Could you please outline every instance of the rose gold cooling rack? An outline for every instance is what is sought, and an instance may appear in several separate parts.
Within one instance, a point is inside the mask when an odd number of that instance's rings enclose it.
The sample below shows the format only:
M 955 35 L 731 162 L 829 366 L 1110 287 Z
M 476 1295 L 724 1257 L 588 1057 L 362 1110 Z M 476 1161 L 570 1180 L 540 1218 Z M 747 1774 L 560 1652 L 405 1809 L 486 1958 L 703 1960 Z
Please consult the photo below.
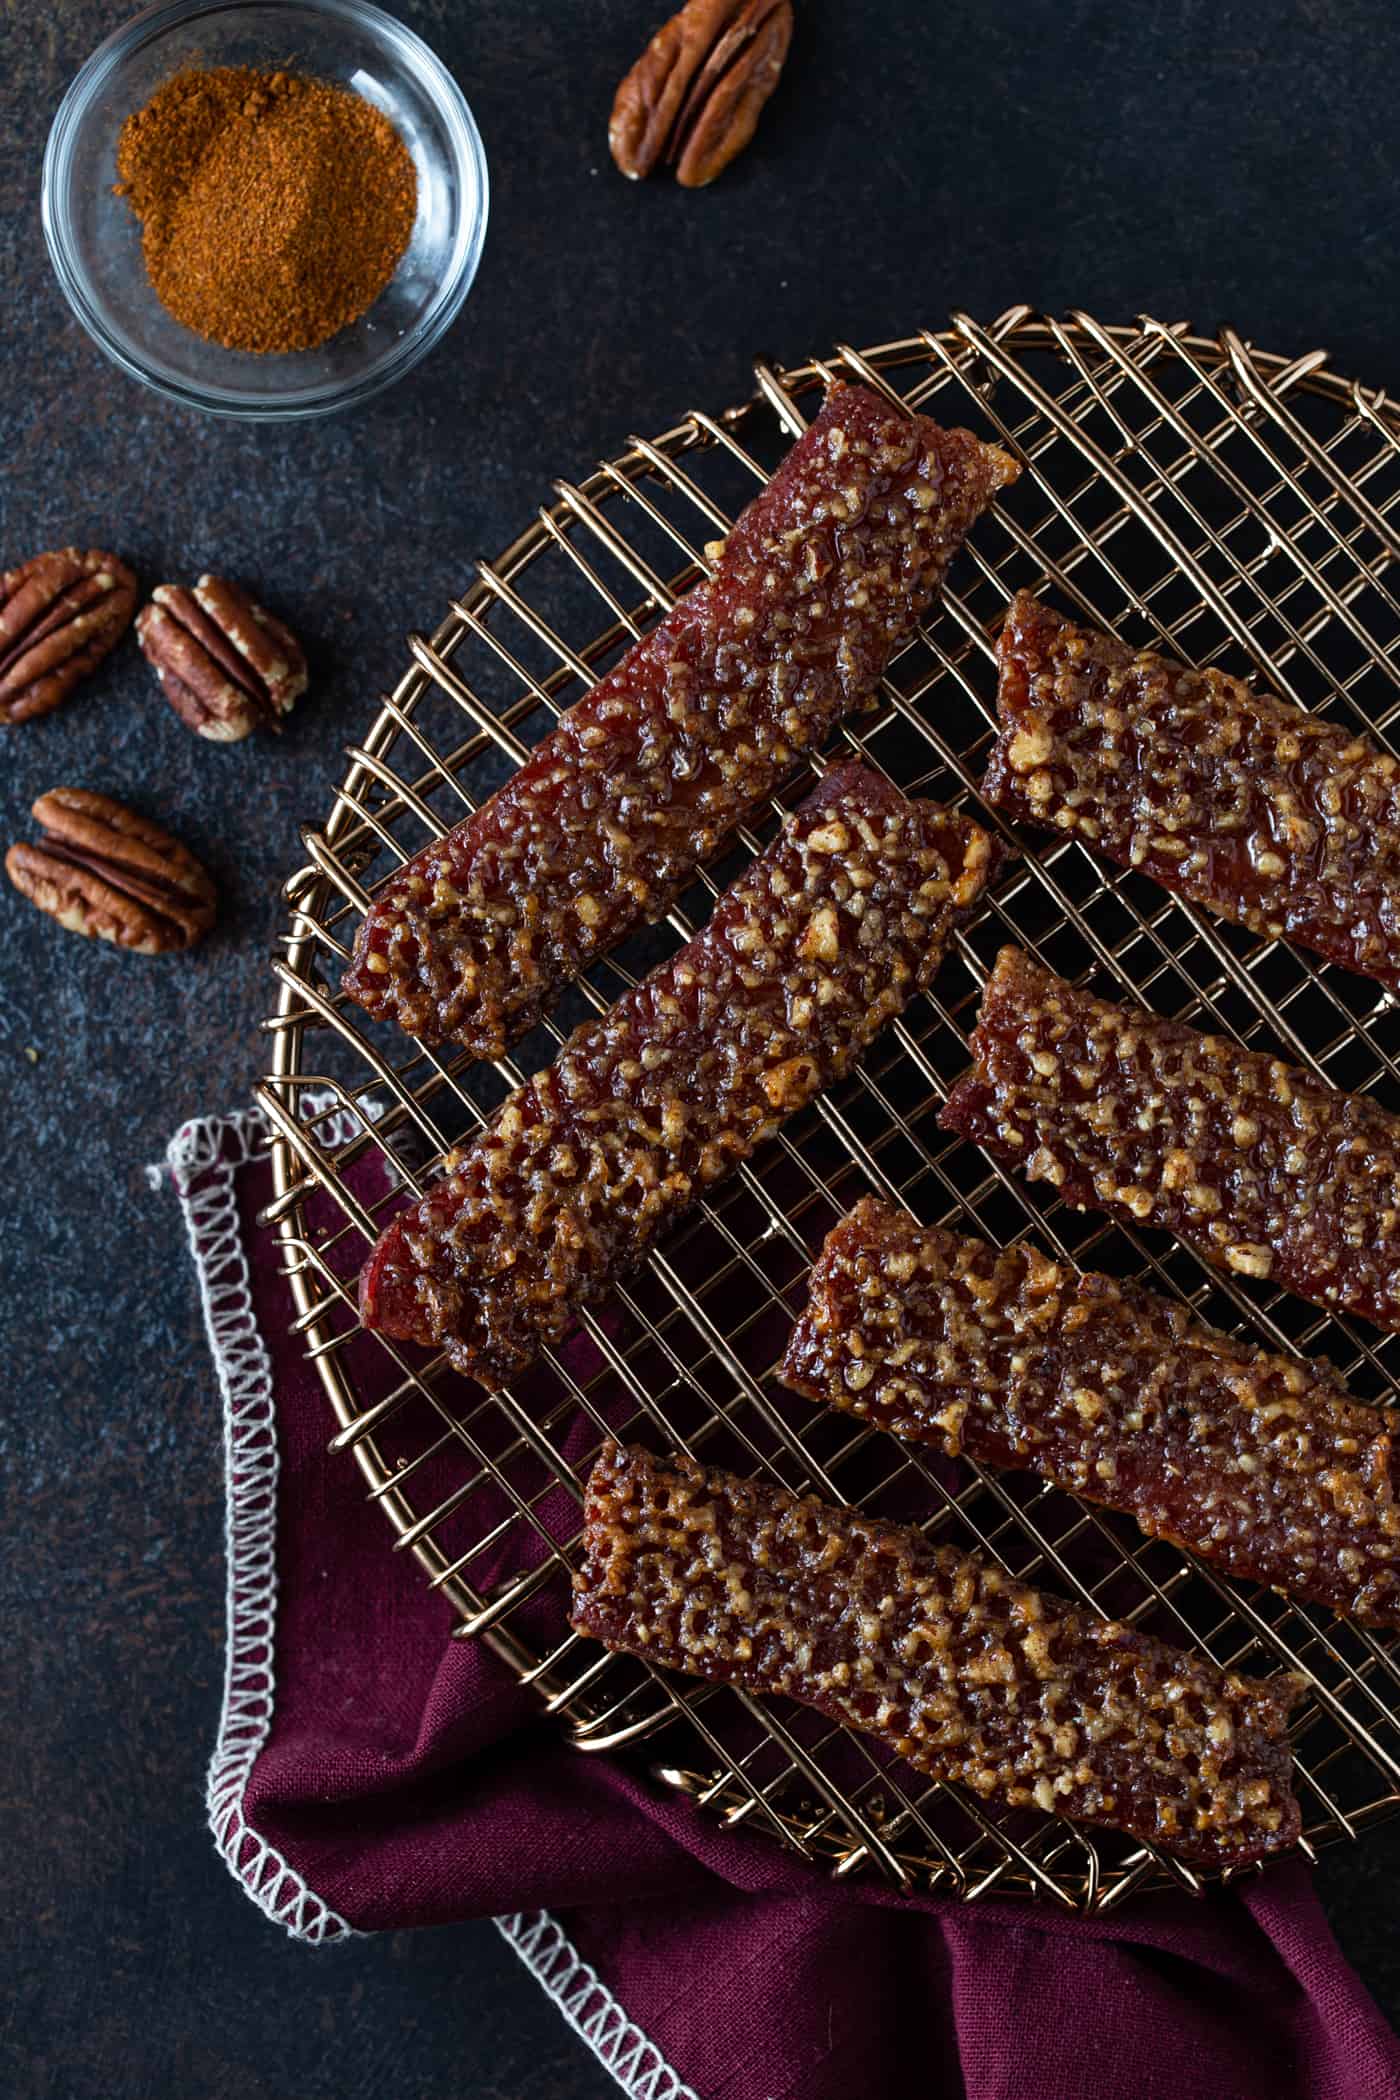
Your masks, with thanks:
M 354 1274 L 386 1218 L 590 1006 L 597 1011 L 695 925 L 740 860 L 773 833 L 778 805 L 653 933 L 599 967 L 549 1029 L 491 1068 L 377 1028 L 337 994 L 339 972 L 375 884 L 492 790 L 570 703 L 707 567 L 707 553 L 839 374 L 1001 441 L 1024 462 L 1022 478 L 975 531 L 939 608 L 891 668 L 877 707 L 833 740 L 914 792 L 974 804 L 994 717 L 990 636 L 1018 586 L 1194 663 L 1217 662 L 1395 746 L 1400 681 L 1400 414 L 1311 355 L 1290 361 L 1146 319 L 1131 328 L 1016 309 L 985 329 L 972 321 L 781 371 L 757 365 L 754 397 L 723 415 L 695 414 L 566 484 L 496 561 L 479 565 L 431 638 L 410 637 L 408 667 L 370 726 L 290 882 L 263 1106 L 273 1125 L 276 1195 L 264 1221 L 281 1233 L 298 1323 L 339 1425 L 333 1447 L 354 1457 L 394 1539 L 457 1612 L 460 1634 L 490 1642 L 585 1751 L 625 1754 L 733 1825 L 765 1832 L 841 1874 L 868 1871 L 968 1898 L 1016 1892 L 1092 1909 L 1149 1885 L 1201 1886 L 1199 1876 L 1143 1847 L 1032 1815 L 998 1816 L 800 1709 L 666 1676 L 572 1636 L 564 1615 L 583 1475 L 606 1432 L 722 1458 L 836 1500 L 858 1500 L 994 1555 L 1013 1571 L 1244 1669 L 1299 1668 L 1313 1689 L 1296 1741 L 1306 1849 L 1360 1833 L 1400 1804 L 1400 1641 L 1213 1576 L 1174 1549 L 1053 1489 L 940 1461 L 784 1394 L 771 1377 L 812 1255 L 836 1218 L 870 1188 L 1003 1244 L 1028 1231 L 1057 1254 L 1151 1279 L 1218 1324 L 1332 1360 L 1362 1396 L 1391 1399 L 1400 1343 L 1203 1267 L 1182 1248 L 1071 1212 L 936 1129 L 937 1108 L 960 1069 L 989 959 L 1006 938 L 1034 948 L 1058 971 L 1277 1051 L 1334 1083 L 1400 1108 L 1400 1007 L 1369 985 L 1205 917 L 1134 875 L 1109 874 L 1075 841 L 1029 840 L 924 997 L 881 1037 L 857 1074 L 809 1110 L 663 1244 L 646 1269 L 524 1382 L 490 1396 L 427 1354 L 357 1331 Z

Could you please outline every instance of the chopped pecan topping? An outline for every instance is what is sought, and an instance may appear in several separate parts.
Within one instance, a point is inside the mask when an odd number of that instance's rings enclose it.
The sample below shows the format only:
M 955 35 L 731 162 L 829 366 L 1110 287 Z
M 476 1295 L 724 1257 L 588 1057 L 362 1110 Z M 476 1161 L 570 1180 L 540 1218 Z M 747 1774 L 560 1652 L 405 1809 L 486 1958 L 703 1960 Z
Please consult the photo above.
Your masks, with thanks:
M 288 629 L 234 583 L 206 573 L 192 591 L 176 585 L 159 585 L 137 620 L 137 635 L 170 703 L 185 724 L 209 740 L 239 741 L 261 724 L 276 729 L 307 687 L 307 667 L 300 644 Z
M 578 1631 L 652 1663 L 762 1694 L 782 1694 L 873 1737 L 925 1775 L 961 1783 L 981 1799 L 1122 1830 L 1203 1866 L 1237 1865 L 1289 1848 L 1299 1836 L 1300 1812 L 1290 1787 L 1289 1715 L 1306 1688 L 1298 1675 L 1250 1678 L 1012 1578 L 982 1556 L 931 1544 L 917 1531 L 698 1465 L 610 1444 L 591 1470 L 585 1505 L 582 1565 L 574 1578 L 572 1622 Z
M 6 870 L 14 888 L 67 929 L 141 954 L 160 954 L 192 947 L 209 929 L 215 917 L 215 890 L 210 877 L 191 853 L 157 825 L 107 796 L 77 788 L 57 788 L 39 797 L 32 811 L 43 830 L 39 843 L 12 845 L 6 857 Z
M 892 653 L 923 614 L 971 526 L 1019 469 L 1002 450 L 904 411 L 860 387 L 839 386 L 729 533 L 715 568 L 566 713 L 509 782 L 460 825 L 422 849 L 383 883 L 361 925 L 341 989 L 369 1012 L 430 1043 L 456 1039 L 480 1056 L 497 1057 L 544 1013 L 561 986 L 641 924 L 655 920 L 744 815 L 763 804 L 844 716 L 869 702 Z
M 1029 1470 L 1087 1499 L 1131 1514 L 1145 1533 L 1186 1546 L 1237 1579 L 1263 1583 L 1376 1623 L 1400 1626 L 1400 1464 L 1393 1453 L 1392 1412 L 1355 1401 L 1326 1365 L 1266 1353 L 1193 1320 L 1183 1309 L 1139 1285 L 1073 1269 L 1024 1244 L 1003 1251 L 915 1219 L 869 1197 L 830 1233 L 810 1276 L 810 1301 L 791 1337 L 780 1374 L 790 1388 L 890 1431 L 997 1468 Z
M 973 1139 L 1003 1163 L 1016 1163 L 1029 1179 L 1048 1181 L 1070 1205 L 1169 1231 L 1219 1269 L 1275 1283 L 1330 1311 L 1356 1312 L 1381 1327 L 1400 1331 L 1400 1120 L 1367 1097 L 1336 1091 L 1286 1063 L 1218 1035 L 1205 1035 L 1134 1005 L 1114 1005 L 1060 979 L 1027 954 L 1003 948 L 987 985 L 972 1042 L 975 1063 L 955 1086 L 938 1120 L 943 1128 Z
M 135 608 L 138 582 L 124 563 L 104 551 L 67 549 L 40 555 L 0 576 L 0 724 L 17 722 L 50 712 L 104 659 L 124 633 Z
M 994 841 L 966 818 L 904 797 L 881 775 L 853 765 L 833 770 L 771 845 L 718 901 L 705 928 L 672 959 L 656 968 L 603 1016 L 576 1029 L 552 1066 L 509 1095 L 482 1133 L 417 1205 L 391 1222 L 363 1268 L 359 1295 L 363 1324 L 393 1336 L 443 1344 L 456 1367 L 491 1386 L 509 1379 L 644 1257 L 662 1232 L 825 1086 L 844 1075 L 881 1027 L 930 981 L 954 928 L 979 898 L 998 861 Z M 836 820 L 851 841 L 842 855 L 824 845 Z M 817 953 L 805 937 L 815 923 L 830 924 Z
M 777 85 L 794 30 L 791 0 L 691 0 L 656 33 L 617 91 L 609 127 L 610 151 L 619 170 L 633 180 L 650 174 L 662 159 L 675 166 L 677 180 L 685 187 L 701 187 L 713 180 L 751 140 L 761 111 Z
M 1007 614 L 998 644 L 1001 733 L 982 788 L 987 800 L 1020 820 L 1075 834 L 1094 851 L 1270 939 L 1286 938 L 1400 991 L 1400 762 L 1365 739 L 1212 668 L 1198 671 L 1074 623 L 1022 592 Z

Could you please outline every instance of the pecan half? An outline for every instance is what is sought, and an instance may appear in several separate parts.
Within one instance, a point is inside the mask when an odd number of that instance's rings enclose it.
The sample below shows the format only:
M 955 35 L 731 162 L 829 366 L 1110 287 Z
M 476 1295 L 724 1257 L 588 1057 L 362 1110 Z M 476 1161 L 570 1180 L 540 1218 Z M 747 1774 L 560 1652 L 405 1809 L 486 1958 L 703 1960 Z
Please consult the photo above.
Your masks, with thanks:
M 57 788 L 40 797 L 32 807 L 43 834 L 38 844 L 16 843 L 6 855 L 6 871 L 16 890 L 71 931 L 108 940 L 134 953 L 157 954 L 186 949 L 203 937 L 214 921 L 216 894 L 211 878 L 191 853 L 157 825 L 104 795 L 77 788 Z
M 132 618 L 137 596 L 136 577 L 118 558 L 101 551 L 69 548 L 39 555 L 0 576 L 0 722 L 13 723 L 41 715 L 57 707 L 115 646 Z
M 649 175 L 662 159 L 675 164 L 677 180 L 685 187 L 701 187 L 714 179 L 751 140 L 762 109 L 776 86 L 789 49 L 793 26 L 792 0 L 688 0 L 688 4 L 656 33 L 617 91 L 609 125 L 610 153 L 621 172 L 634 180 Z
M 215 741 L 239 741 L 261 724 L 276 729 L 307 686 L 307 667 L 302 649 L 290 631 L 234 583 L 206 573 L 192 591 L 176 585 L 159 585 L 137 620 L 138 639 L 178 717 L 198 734 Z

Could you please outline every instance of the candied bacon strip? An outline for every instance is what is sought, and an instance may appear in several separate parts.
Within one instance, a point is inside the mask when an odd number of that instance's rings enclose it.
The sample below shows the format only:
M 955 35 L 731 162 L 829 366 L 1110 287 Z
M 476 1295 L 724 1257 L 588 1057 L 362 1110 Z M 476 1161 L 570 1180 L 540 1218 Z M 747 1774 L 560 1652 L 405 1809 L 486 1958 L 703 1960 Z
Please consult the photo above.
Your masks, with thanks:
M 972 1042 L 975 1064 L 956 1084 L 939 1118 L 941 1126 L 978 1142 L 995 1158 L 1055 1187 L 1067 1203 L 1170 1232 L 1218 1268 L 1274 1282 L 1325 1309 L 1359 1314 L 1383 1328 L 1400 1330 L 1400 1121 L 1363 1097 L 1334 1090 L 1279 1060 L 1133 1007 L 1108 1003 L 1064 981 L 1016 948 L 1004 948 L 988 981 Z
M 849 713 L 871 700 L 892 652 L 922 617 L 968 529 L 1019 469 L 1001 450 L 898 409 L 862 388 L 839 387 L 726 537 L 714 578 L 697 585 L 558 724 L 511 780 L 476 813 L 416 855 L 380 890 L 363 922 L 341 988 L 370 1013 L 431 1044 L 454 1039 L 480 1057 L 496 1057 L 539 1019 L 560 987 L 641 924 L 659 920 L 699 865 Z
M 1352 1399 L 1329 1368 L 1268 1354 L 1194 1321 L 1184 1309 L 1145 1288 L 1055 1262 L 1027 1244 L 1003 1251 L 941 1228 L 920 1226 L 908 1214 L 867 1197 L 831 1232 L 811 1273 L 809 1302 L 789 1341 L 779 1376 L 791 1389 L 889 1431 L 999 1469 L 1029 1470 L 1090 1500 L 1130 1514 L 1145 1533 L 1181 1544 L 1237 1579 L 1263 1583 L 1377 1624 L 1400 1625 L 1400 1503 L 1390 1415 Z
M 1362 738 L 1214 669 L 1194 670 L 1072 622 L 1023 592 L 1010 607 L 998 641 L 1000 735 L 982 788 L 987 801 L 1019 820 L 1072 832 L 1116 864 L 1140 870 L 1167 889 L 1271 939 L 1286 938 L 1400 993 L 1400 763 Z
M 768 1485 L 610 1444 L 595 1463 L 587 1488 L 582 1564 L 574 1579 L 572 1625 L 612 1649 L 751 1692 L 784 1695 L 875 1738 L 927 1775 L 964 1784 L 984 1800 L 1119 1829 L 1200 1865 L 1239 1865 L 1289 1848 L 1299 1836 L 1300 1812 L 1290 1790 L 1289 1714 L 1306 1687 L 1291 1673 L 1253 1680 L 1011 1578 L 984 1558 L 927 1542 L 920 1533 Z
M 975 904 L 998 859 L 993 841 L 975 824 L 929 803 L 912 802 L 866 768 L 835 769 L 718 904 L 704 930 L 601 1017 L 576 1029 L 552 1066 L 509 1096 L 477 1139 L 417 1206 L 388 1226 L 361 1273 L 362 1323 L 399 1338 L 444 1345 L 455 1366 L 490 1386 L 504 1381 L 572 1327 L 578 1313 L 642 1258 L 663 1228 L 827 1085 L 845 1074 L 879 1029 L 931 980 L 955 923 Z

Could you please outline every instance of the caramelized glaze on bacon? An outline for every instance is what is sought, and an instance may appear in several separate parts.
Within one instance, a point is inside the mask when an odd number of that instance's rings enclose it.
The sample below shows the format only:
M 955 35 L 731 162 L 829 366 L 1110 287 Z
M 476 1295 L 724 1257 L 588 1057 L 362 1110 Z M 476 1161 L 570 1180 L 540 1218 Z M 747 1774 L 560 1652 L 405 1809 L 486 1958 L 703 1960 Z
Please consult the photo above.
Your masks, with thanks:
M 1365 740 L 1214 669 L 1194 670 L 1069 621 L 1023 592 L 1008 613 L 998 642 L 1000 735 L 982 788 L 987 801 L 1023 821 L 1074 833 L 1101 854 L 1268 938 L 1286 938 L 1400 992 L 1400 763 Z
M 722 544 L 715 576 L 694 588 L 566 715 L 510 781 L 477 812 L 413 857 L 378 893 L 361 927 L 341 988 L 370 1013 L 431 1044 L 454 1039 L 481 1057 L 496 1057 L 539 1019 L 560 987 L 640 925 L 660 919 L 698 866 L 848 714 L 871 700 L 892 652 L 920 619 L 969 528 L 1018 469 L 1008 455 L 960 430 L 946 431 L 859 388 L 839 387 Z
M 1086 1498 L 1132 1515 L 1145 1533 L 1180 1543 L 1236 1578 L 1263 1583 L 1375 1623 L 1400 1625 L 1400 1508 L 1391 1414 L 1353 1400 L 1326 1365 L 1306 1365 L 1223 1335 L 1149 1289 L 1053 1261 L 1028 1244 L 1002 1250 L 941 1228 L 920 1226 L 906 1213 L 869 1197 L 831 1232 L 811 1273 L 808 1305 L 792 1334 L 780 1374 L 790 1388 L 895 1433 L 998 1468 L 1029 1470 Z
M 976 902 L 997 861 L 993 841 L 977 826 L 930 803 L 912 802 L 870 771 L 852 765 L 829 774 L 772 845 L 720 899 L 705 929 L 601 1017 L 577 1029 L 551 1067 L 508 1096 L 487 1127 L 422 1201 L 385 1231 L 360 1276 L 363 1324 L 401 1338 L 444 1345 L 458 1368 L 490 1385 L 504 1381 L 571 1328 L 579 1312 L 639 1260 L 671 1221 L 851 1065 L 881 1027 L 930 981 L 954 925 Z
M 1289 1847 L 1299 1834 L 1299 1810 L 1290 1790 L 1289 1714 L 1304 1686 L 1291 1674 L 1253 1680 L 1012 1579 L 984 1558 L 928 1543 L 919 1532 L 699 1466 L 612 1445 L 596 1461 L 587 1488 L 582 1566 L 574 1579 L 573 1626 L 613 1649 L 759 1694 L 783 1694 L 874 1737 L 928 1776 L 959 1782 L 985 1800 L 1117 1828 L 1204 1866 L 1243 1864 Z
M 988 981 L 972 1043 L 975 1063 L 954 1088 L 939 1118 L 942 1127 L 973 1139 L 998 1159 L 1054 1186 L 1070 1204 L 1170 1232 L 1222 1270 L 1273 1281 L 1328 1310 L 1358 1313 L 1384 1328 L 1400 1329 L 1400 1122 L 1367 1098 L 1330 1089 L 1282 1061 L 1135 1007 L 1110 1003 L 1064 981 L 1017 948 L 1004 948 Z

